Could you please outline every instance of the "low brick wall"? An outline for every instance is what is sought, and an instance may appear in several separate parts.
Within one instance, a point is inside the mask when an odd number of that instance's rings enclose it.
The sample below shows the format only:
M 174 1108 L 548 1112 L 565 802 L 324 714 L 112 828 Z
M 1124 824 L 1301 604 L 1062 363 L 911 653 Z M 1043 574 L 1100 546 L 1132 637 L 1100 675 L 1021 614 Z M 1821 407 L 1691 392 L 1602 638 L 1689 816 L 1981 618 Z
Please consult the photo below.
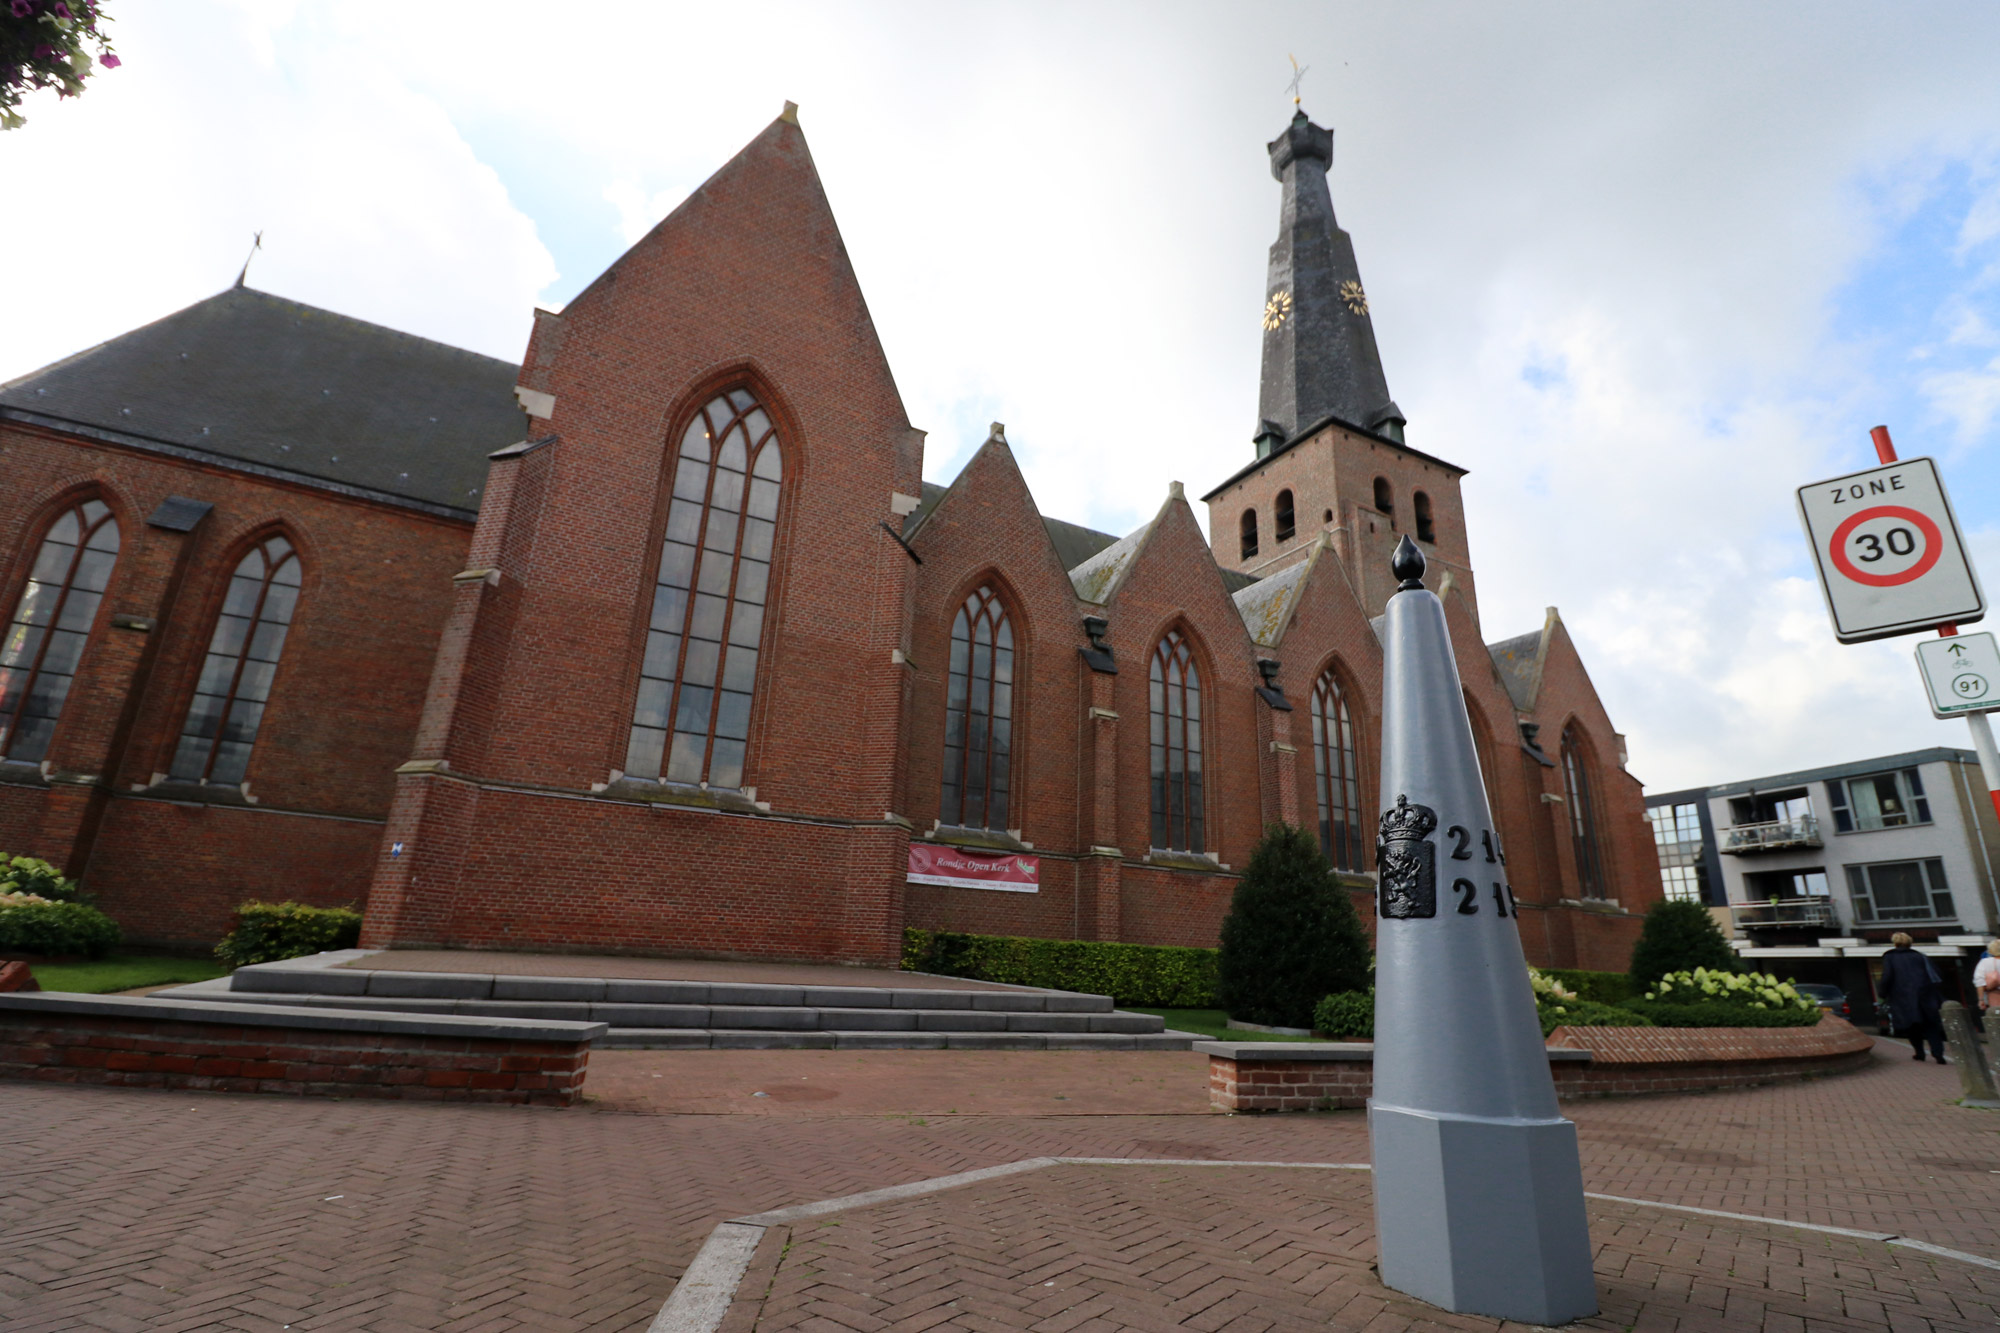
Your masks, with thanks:
M 1867 1065 L 1874 1038 L 1829 1015 L 1815 1028 L 1764 1029 L 1557 1028 L 1547 1046 L 1558 1098 L 1567 1099 L 1736 1088 L 1844 1072 Z M 1199 1042 L 1194 1048 L 1209 1055 L 1211 1106 L 1236 1113 L 1363 1108 L 1372 1092 L 1372 1043 L 1267 1043 Z
M 578 1099 L 585 1078 L 590 1042 L 608 1030 L 603 1023 L 389 1015 L 246 1005 L 194 1004 L 42 992 L 0 994 L 0 1078 L 152 1088 L 566 1106 Z

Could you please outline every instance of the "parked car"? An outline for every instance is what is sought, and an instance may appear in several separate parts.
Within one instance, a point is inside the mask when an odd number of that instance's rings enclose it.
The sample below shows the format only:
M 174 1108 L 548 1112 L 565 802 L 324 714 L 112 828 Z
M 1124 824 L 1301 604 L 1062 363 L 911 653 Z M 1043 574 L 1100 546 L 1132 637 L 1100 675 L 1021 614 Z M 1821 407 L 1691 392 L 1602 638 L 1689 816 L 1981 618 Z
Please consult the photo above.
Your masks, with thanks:
M 1830 1013 L 1844 1020 L 1852 1020 L 1850 1001 L 1842 988 L 1834 984 L 1793 982 L 1794 989 L 1807 998 L 1814 1000 L 1820 1007 L 1823 1013 Z

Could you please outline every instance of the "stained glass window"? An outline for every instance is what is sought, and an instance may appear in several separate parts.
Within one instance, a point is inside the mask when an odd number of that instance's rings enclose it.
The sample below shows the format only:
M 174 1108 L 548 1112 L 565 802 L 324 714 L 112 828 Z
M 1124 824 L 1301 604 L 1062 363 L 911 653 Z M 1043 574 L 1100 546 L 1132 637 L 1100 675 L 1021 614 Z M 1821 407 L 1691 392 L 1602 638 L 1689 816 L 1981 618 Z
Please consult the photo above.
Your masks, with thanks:
M 282 535 L 271 535 L 244 555 L 233 571 L 168 775 L 175 780 L 235 785 L 244 779 L 300 592 L 301 570 L 296 551 Z
M 1150 666 L 1151 844 L 1157 848 L 1198 852 L 1204 851 L 1204 818 L 1200 686 L 1198 670 L 1189 642 L 1179 630 L 1170 631 L 1158 644 Z
M 1580 741 L 1573 725 L 1566 728 L 1562 736 L 1561 758 L 1572 832 L 1573 847 L 1582 897 L 1600 900 L 1606 896 L 1599 832 L 1596 826 L 1593 796 Z
M 89 498 L 57 516 L 45 536 L 0 644 L 0 758 L 37 763 L 45 758 L 120 550 L 120 532 L 107 504 Z
M 1008 825 L 1014 640 L 1005 609 L 989 586 L 980 586 L 957 611 L 953 622 L 948 677 L 940 822 L 961 827 L 1003 829 Z
M 1313 749 L 1321 846 L 1336 869 L 1359 872 L 1364 870 L 1364 831 L 1361 819 L 1360 781 L 1354 729 L 1346 699 L 1331 669 L 1321 675 L 1312 695 Z
M 770 417 L 746 389 L 718 396 L 696 414 L 684 433 L 676 465 L 625 769 L 633 777 L 733 789 L 741 787 L 769 582 L 782 471 L 781 450 Z

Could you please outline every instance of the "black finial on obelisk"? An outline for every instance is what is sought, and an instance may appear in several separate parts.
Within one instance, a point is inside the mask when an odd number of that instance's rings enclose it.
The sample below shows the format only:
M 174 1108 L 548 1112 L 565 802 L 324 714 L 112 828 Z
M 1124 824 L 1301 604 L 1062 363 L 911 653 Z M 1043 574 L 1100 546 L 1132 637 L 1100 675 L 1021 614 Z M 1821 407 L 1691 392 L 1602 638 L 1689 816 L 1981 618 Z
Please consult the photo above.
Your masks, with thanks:
M 1408 534 L 1404 534 L 1392 555 L 1391 565 L 1393 574 L 1400 580 L 1398 591 L 1423 590 L 1422 577 L 1426 569 L 1426 559 L 1421 551 L 1411 539 Z

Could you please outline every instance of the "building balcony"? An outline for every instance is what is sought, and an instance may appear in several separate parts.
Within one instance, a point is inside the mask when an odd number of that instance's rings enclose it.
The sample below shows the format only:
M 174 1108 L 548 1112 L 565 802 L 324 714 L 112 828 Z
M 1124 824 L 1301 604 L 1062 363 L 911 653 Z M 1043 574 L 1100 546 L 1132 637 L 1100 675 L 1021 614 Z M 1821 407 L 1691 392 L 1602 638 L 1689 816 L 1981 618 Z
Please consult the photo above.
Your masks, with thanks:
M 1835 927 L 1837 923 L 1831 900 L 1823 897 L 1807 897 L 1729 904 L 1733 923 L 1740 929 L 1755 929 Z
M 1737 826 L 1725 830 L 1720 850 L 1724 853 L 1740 855 L 1799 848 L 1820 848 L 1823 844 L 1816 817 L 1805 815 L 1786 820 Z

